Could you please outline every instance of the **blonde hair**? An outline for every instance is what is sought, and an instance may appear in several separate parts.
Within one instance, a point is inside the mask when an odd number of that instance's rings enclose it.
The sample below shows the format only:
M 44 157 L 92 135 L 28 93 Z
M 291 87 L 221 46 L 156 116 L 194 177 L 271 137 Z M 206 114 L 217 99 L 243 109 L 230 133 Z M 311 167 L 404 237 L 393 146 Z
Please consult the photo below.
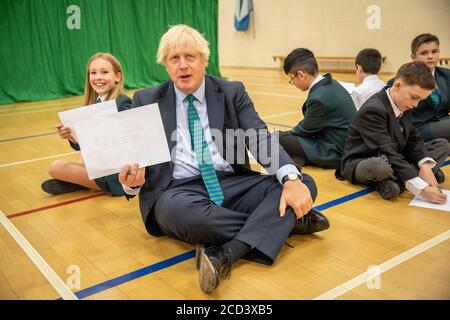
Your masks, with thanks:
M 167 55 L 170 50 L 178 50 L 184 48 L 191 48 L 197 50 L 206 63 L 207 65 L 209 58 L 210 52 L 207 41 L 202 34 L 201 34 L 196 30 L 186 25 L 180 24 L 178 25 L 170 26 L 169 30 L 162 36 L 160 41 L 159 46 L 156 57 L 159 64 L 165 65 Z
M 113 70 L 115 74 L 121 73 L 121 77 L 120 81 L 116 83 L 112 90 L 108 93 L 107 100 L 115 100 L 119 95 L 123 93 L 124 80 L 124 76 L 122 67 L 120 63 L 112 54 L 106 53 L 96 53 L 89 59 L 87 64 L 86 79 L 84 95 L 84 104 L 87 105 L 95 103 L 98 95 L 95 91 L 90 85 L 89 70 L 91 64 L 94 60 L 101 59 L 105 60 L 111 63 Z

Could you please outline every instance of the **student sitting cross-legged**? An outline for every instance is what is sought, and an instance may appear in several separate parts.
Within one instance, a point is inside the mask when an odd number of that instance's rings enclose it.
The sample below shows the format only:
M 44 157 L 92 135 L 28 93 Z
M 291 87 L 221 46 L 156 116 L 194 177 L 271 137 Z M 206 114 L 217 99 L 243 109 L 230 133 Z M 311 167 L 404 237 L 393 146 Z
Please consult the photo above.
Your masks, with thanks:
M 418 128 L 421 137 L 426 141 L 432 140 L 436 138 L 444 138 L 450 141 L 450 69 L 437 66 L 440 52 L 439 45 L 439 39 L 434 35 L 426 33 L 418 36 L 414 38 L 411 44 L 411 58 L 415 61 L 420 61 L 426 64 L 435 79 L 435 86 L 431 94 L 425 99 L 419 102 L 418 107 L 412 110 L 412 120 L 415 127 Z M 387 83 L 392 85 L 393 78 Z
M 443 204 L 447 201 L 445 194 L 440 191 L 439 184 L 443 182 L 445 177 L 439 167 L 445 161 L 450 150 L 450 145 L 446 139 L 435 139 L 424 143 L 413 124 L 411 118 L 411 112 L 421 100 L 427 98 L 431 93 L 435 86 L 434 78 L 424 63 L 418 61 L 405 64 L 399 69 L 392 86 L 377 93 L 367 100 L 357 113 L 348 131 L 343 158 L 336 173 L 337 178 L 342 176 L 349 181 L 356 184 L 374 185 L 381 197 L 387 200 L 392 199 L 399 195 L 405 188 L 415 195 L 421 195 L 426 201 Z
M 308 49 L 298 48 L 291 52 L 284 61 L 284 72 L 291 77 L 290 84 L 294 85 L 301 91 L 309 91 L 308 96 L 302 108 L 304 118 L 291 130 L 287 132 L 280 132 L 279 142 L 292 158 L 300 165 L 313 165 L 321 167 L 336 168 L 342 156 L 345 138 L 348 127 L 356 111 L 354 104 L 349 94 L 330 74 L 320 75 L 317 62 L 312 52 Z

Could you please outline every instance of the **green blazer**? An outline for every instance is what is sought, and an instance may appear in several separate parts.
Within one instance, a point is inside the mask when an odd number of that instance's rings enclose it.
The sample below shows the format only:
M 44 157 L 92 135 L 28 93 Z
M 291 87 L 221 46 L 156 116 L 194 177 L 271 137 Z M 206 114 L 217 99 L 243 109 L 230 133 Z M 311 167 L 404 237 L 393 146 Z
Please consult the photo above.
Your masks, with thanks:
M 426 123 L 438 121 L 440 119 L 449 115 L 450 107 L 450 69 L 445 68 L 441 67 L 435 67 L 435 77 L 441 98 L 441 104 L 439 109 L 436 109 L 431 99 L 431 94 L 427 99 L 423 100 L 419 103 L 418 107 L 412 110 L 412 119 L 414 126 L 418 128 Z M 388 86 L 392 86 L 394 79 L 390 79 L 387 84 Z
M 302 108 L 304 119 L 298 123 L 296 127 L 292 129 L 290 133 L 297 136 L 302 147 L 308 159 L 314 164 L 323 167 L 331 167 L 336 168 L 339 164 L 340 159 L 342 158 L 347 130 L 356 112 L 356 108 L 349 93 L 329 74 L 325 74 L 323 79 L 317 83 L 310 89 L 308 97 Z

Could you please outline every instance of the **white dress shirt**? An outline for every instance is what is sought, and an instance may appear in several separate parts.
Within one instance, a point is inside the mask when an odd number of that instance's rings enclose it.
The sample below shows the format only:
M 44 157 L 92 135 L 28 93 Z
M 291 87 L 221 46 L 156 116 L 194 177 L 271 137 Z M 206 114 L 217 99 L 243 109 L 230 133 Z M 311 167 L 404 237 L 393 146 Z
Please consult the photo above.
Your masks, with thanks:
M 354 89 L 351 94 L 354 103 L 357 110 L 359 110 L 364 103 L 373 95 L 379 91 L 387 85 L 376 75 L 368 75 L 363 79 L 361 84 Z
M 419 195 L 422 191 L 424 188 L 428 186 L 428 183 L 423 180 L 423 179 L 419 177 L 415 177 L 405 182 L 405 185 L 406 189 L 415 195 Z M 390 89 L 389 87 L 386 91 L 388 97 L 392 108 L 396 117 L 396 118 L 400 118 L 402 116 L 402 112 L 398 109 L 391 97 L 390 94 Z M 420 168 L 423 164 L 427 163 L 432 165 L 433 168 L 436 164 L 435 160 L 429 157 L 426 157 L 418 162 L 418 167 Z
M 309 90 L 316 84 L 323 79 L 325 78 L 323 76 L 319 74 L 313 81 L 310 86 L 308 90 Z

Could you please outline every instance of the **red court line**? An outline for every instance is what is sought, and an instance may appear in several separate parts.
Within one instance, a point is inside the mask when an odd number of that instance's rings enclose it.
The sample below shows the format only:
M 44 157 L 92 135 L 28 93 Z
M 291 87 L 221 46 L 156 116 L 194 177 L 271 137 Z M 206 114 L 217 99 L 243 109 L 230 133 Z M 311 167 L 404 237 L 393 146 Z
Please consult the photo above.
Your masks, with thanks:
M 46 206 L 37 208 L 12 214 L 6 217 L 10 219 L 29 214 L 36 212 L 58 207 L 77 202 L 90 199 L 93 198 L 106 195 L 106 193 L 99 192 L 91 195 L 81 197 L 66 201 Z

